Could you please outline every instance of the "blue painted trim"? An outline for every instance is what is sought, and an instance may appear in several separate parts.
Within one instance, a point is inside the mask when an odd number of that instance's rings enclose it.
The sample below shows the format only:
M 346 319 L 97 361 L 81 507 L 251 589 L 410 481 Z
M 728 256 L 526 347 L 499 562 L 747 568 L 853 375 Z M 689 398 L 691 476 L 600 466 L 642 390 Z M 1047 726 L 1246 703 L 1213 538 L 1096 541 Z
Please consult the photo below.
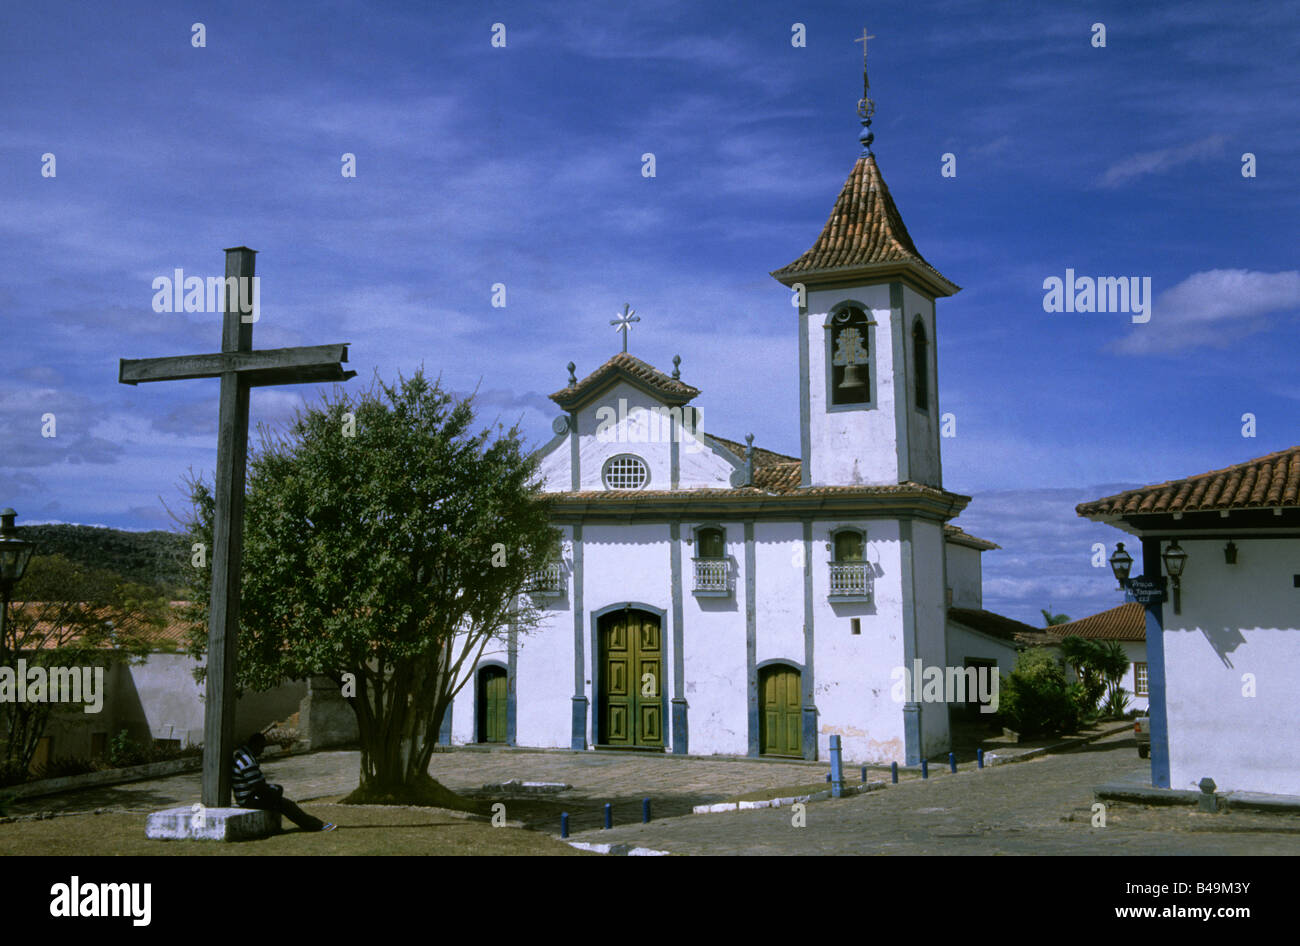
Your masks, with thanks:
M 571 412 L 569 424 L 570 428 L 568 433 L 570 441 L 571 489 L 576 492 L 580 490 L 581 481 L 578 424 L 578 416 L 576 412 Z
M 453 699 L 447 703 L 440 726 L 438 740 L 438 745 L 449 746 L 452 744 L 452 735 L 453 713 L 455 700 Z
M 677 490 L 680 485 L 680 427 L 679 418 L 673 415 L 670 410 L 669 415 L 670 437 L 670 489 Z
M 879 363 L 877 352 L 878 327 L 871 307 L 857 300 L 844 299 L 830 309 L 823 324 L 825 355 L 824 363 L 825 391 L 825 410 L 829 413 L 848 411 L 862 411 L 878 409 L 877 390 L 877 378 Z M 858 308 L 867 317 L 867 342 L 869 357 L 868 368 L 868 401 L 850 404 L 833 404 L 833 369 L 832 320 L 835 314 L 848 307 Z
M 903 519 L 899 521 L 900 539 L 900 586 L 902 602 L 903 636 L 903 667 L 912 667 L 917 655 L 915 609 L 914 553 L 911 519 Z M 915 765 L 921 761 L 921 705 L 914 701 L 907 701 L 903 709 L 905 760 L 906 765 Z
M 569 438 L 569 430 L 566 428 L 565 432 L 554 435 L 552 439 L 535 451 L 531 456 L 539 461 L 555 450 Z M 567 415 L 559 415 L 567 420 Z
M 1163 643 L 1163 602 L 1157 601 L 1145 605 L 1146 650 L 1148 669 L 1148 713 L 1150 720 L 1150 755 L 1152 786 L 1160 788 L 1170 788 L 1170 771 L 1166 677 Z M 1142 542 L 1143 569 L 1146 576 L 1163 577 L 1163 563 L 1160 556 L 1160 539 L 1143 537 Z M 1132 595 L 1126 595 L 1127 600 L 1132 600 Z
M 756 636 L 756 575 L 755 525 L 753 520 L 746 520 L 744 524 L 745 560 L 746 644 L 747 709 L 748 753 L 751 758 L 760 756 L 759 703 Z
M 592 692 L 595 708 L 591 716 L 591 745 L 602 745 L 599 724 L 601 713 L 600 699 L 602 680 L 599 644 L 599 619 L 610 612 L 629 610 L 641 610 L 656 615 L 660 620 L 661 640 L 667 649 L 669 637 L 665 632 L 668 611 L 640 601 L 620 601 L 592 612 L 590 618 L 592 666 Z M 661 718 L 666 725 L 669 721 L 670 707 L 666 688 L 660 680 L 659 688 L 662 707 Z M 665 653 L 662 658 L 665 665 L 673 655 Z M 668 733 L 664 731 L 664 749 L 668 748 Z
M 517 680 L 518 662 L 517 655 L 518 633 L 517 624 L 513 620 L 509 625 L 507 643 L 507 745 L 517 746 Z
M 671 705 L 671 751 L 675 754 L 688 754 L 687 704 L 685 694 L 684 645 L 681 533 L 680 522 L 675 521 L 670 524 L 670 564 L 672 587 L 672 643 L 673 698 Z
M 801 487 L 807 487 L 812 484 L 811 457 L 811 412 L 809 318 L 807 306 L 801 306 L 798 319 L 799 335 L 800 430 L 801 470 Z
M 898 477 L 900 483 L 910 480 L 909 414 L 910 382 L 906 368 L 906 329 L 903 302 L 903 288 L 900 282 L 891 282 L 889 286 L 891 312 L 890 323 L 893 357 L 893 384 L 896 430 L 896 450 L 898 461 Z
M 802 710 L 802 752 L 805 760 L 816 760 L 818 756 L 817 731 L 817 709 L 815 703 L 814 671 L 815 661 L 812 558 L 813 524 L 811 519 L 805 519 L 802 524 L 802 535 L 804 547 L 804 564 L 803 585 L 804 607 L 804 662 L 807 669 L 801 676 L 803 705 Z M 865 554 L 865 539 L 864 535 L 864 558 Z
M 731 465 L 733 469 L 742 471 L 746 468 L 744 460 L 728 448 L 723 446 L 701 431 L 697 430 L 696 439 L 710 449 L 713 454 Z
M 586 735 L 588 714 L 584 672 L 583 623 L 583 589 L 584 577 L 582 531 L 582 524 L 574 524 L 573 529 L 573 602 L 574 634 L 574 689 L 572 713 L 571 750 L 582 751 L 587 748 Z

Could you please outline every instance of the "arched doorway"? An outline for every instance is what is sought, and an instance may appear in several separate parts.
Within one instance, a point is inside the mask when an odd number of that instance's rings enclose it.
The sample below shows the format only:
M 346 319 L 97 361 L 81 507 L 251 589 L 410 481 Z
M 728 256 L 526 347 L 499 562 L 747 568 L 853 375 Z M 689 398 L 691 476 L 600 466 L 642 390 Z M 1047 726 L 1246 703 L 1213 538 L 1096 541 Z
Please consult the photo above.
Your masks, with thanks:
M 663 647 L 661 622 L 658 615 L 640 609 L 624 609 L 603 614 L 598 620 L 599 664 L 598 723 L 598 744 L 612 747 L 661 749 L 665 746 L 663 726 L 664 710 Z
M 476 708 L 477 712 L 477 724 L 476 741 L 480 743 L 505 743 L 507 738 L 508 699 L 507 672 L 501 666 L 489 665 L 480 669 L 478 673 Z
M 760 753 L 766 755 L 802 758 L 801 674 L 799 670 L 787 664 L 774 664 L 759 669 L 760 713 Z

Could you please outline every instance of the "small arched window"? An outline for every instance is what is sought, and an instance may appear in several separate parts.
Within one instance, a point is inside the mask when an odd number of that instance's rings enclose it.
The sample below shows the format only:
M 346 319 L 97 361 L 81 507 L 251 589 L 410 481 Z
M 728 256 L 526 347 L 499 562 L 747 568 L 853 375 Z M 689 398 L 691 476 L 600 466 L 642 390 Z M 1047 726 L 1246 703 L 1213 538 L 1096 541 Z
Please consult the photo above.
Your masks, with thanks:
M 928 341 L 924 324 L 919 317 L 915 321 L 912 335 L 913 347 L 913 368 L 915 407 L 919 410 L 928 410 Z
M 829 390 L 831 405 L 853 405 L 870 403 L 872 387 L 871 368 L 871 323 L 863 310 L 853 306 L 847 306 L 834 313 L 829 320 Z
M 721 559 L 725 557 L 725 549 L 724 536 L 722 530 L 717 528 L 703 528 L 698 530 L 696 534 L 697 544 L 697 557 L 701 559 Z
M 842 530 L 834 534 L 834 562 L 839 563 L 860 563 L 864 561 L 863 537 L 861 533 L 855 530 Z

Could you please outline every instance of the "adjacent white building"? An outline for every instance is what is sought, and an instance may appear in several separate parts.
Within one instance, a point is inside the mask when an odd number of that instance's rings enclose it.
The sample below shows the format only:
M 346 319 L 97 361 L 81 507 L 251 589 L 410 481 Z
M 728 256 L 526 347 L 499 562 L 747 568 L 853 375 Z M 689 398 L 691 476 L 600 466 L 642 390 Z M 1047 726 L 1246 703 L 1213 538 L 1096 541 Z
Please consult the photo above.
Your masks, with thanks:
M 1208 776 L 1220 790 L 1300 795 L 1300 701 L 1294 683 L 1300 671 L 1300 445 L 1221 470 L 1129 491 L 1078 506 L 1080 516 L 1107 523 L 1139 537 L 1141 551 L 1133 550 L 1132 574 L 1167 581 L 1166 599 L 1147 605 L 1146 617 L 1153 785 L 1178 789 L 1194 788 Z
M 935 301 L 959 291 L 915 249 L 863 134 L 863 149 L 820 236 L 806 254 L 772 275 L 792 290 L 798 303 L 799 457 L 786 456 L 700 431 L 699 390 L 682 379 L 678 357 L 670 375 L 623 351 L 580 379 L 571 363 L 567 385 L 550 396 L 558 407 L 554 439 L 539 451 L 546 490 L 556 494 L 555 520 L 564 540 L 536 598 L 545 608 L 542 626 L 526 635 L 512 633 L 506 651 L 483 659 L 444 722 L 444 737 L 454 743 L 493 742 L 541 747 L 638 749 L 677 753 L 824 758 L 831 735 L 839 735 L 849 760 L 915 763 L 949 748 L 949 705 L 897 694 L 897 668 L 995 665 L 1009 673 L 1015 655 L 1014 628 L 949 624 L 949 604 L 982 615 L 979 557 L 993 546 L 948 524 L 970 500 L 942 487 Z

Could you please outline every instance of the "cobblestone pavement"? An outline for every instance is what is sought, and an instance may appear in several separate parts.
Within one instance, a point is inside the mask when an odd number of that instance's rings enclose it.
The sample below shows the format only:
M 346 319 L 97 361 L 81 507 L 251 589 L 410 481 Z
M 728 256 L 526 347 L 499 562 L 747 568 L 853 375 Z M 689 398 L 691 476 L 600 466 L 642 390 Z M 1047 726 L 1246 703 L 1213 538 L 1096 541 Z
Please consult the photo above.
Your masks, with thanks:
M 639 819 L 641 797 L 654 798 L 655 811 L 664 815 L 688 813 L 693 805 L 716 801 L 746 791 L 811 783 L 824 778 L 827 763 L 781 762 L 639 755 L 626 753 L 459 749 L 433 755 L 430 773 L 454 792 L 475 792 L 485 785 L 509 780 L 563 782 L 574 788 L 553 799 L 559 806 L 574 812 L 598 811 L 605 801 L 613 802 L 619 815 L 625 806 L 633 806 Z M 73 812 L 100 809 L 143 811 L 193 803 L 200 795 L 200 776 L 195 772 L 155 780 L 90 789 L 15 802 L 12 807 L 15 814 L 39 811 Z M 358 786 L 359 752 L 352 750 L 321 752 L 262 762 L 262 769 L 268 780 L 285 786 L 287 796 L 300 801 L 344 795 Z M 553 822 L 558 832 L 558 813 Z
M 1106 828 L 1091 826 L 1092 787 L 1129 774 L 1144 764 L 1136 757 L 1131 734 L 1119 734 L 1067 753 L 921 782 L 916 780 L 864 795 L 806 805 L 806 827 L 793 827 L 791 808 L 693 815 L 614 829 L 583 832 L 577 840 L 629 844 L 681 854 L 708 855 L 909 854 L 1207 854 L 1300 854 L 1300 816 L 1243 813 L 1203 814 L 1186 807 L 1163 808 L 1108 803 Z
M 807 804 L 807 827 L 794 828 L 789 808 L 692 816 L 690 807 L 753 791 L 820 783 L 827 764 L 621 754 L 462 749 L 434 754 L 430 773 L 456 792 L 476 792 L 485 785 L 509 780 L 563 782 L 573 787 L 557 797 L 526 800 L 479 793 L 478 798 L 505 801 L 509 819 L 558 833 L 560 810 L 569 812 L 575 839 L 632 844 L 686 854 L 990 854 L 995 853 L 1300 854 L 1300 817 L 1239 813 L 1204 815 L 1185 807 L 1157 808 L 1109 803 L 1106 828 L 1091 827 L 1092 788 L 1133 774 L 1146 765 L 1137 758 L 1131 733 L 1125 732 L 1069 752 L 979 771 L 966 764 L 955 776 L 936 763 L 927 782 L 904 770 L 900 785 L 846 799 Z M 199 797 L 199 775 L 191 774 L 15 802 L 13 814 L 37 811 L 146 811 L 191 803 Z M 344 749 L 267 761 L 263 767 L 269 779 L 284 785 L 289 796 L 300 801 L 341 796 L 358 786 L 359 753 Z M 640 826 L 640 799 L 651 797 L 655 821 Z M 612 802 L 616 828 L 599 831 L 605 801 Z M 872 780 L 888 779 L 887 771 L 876 771 Z

